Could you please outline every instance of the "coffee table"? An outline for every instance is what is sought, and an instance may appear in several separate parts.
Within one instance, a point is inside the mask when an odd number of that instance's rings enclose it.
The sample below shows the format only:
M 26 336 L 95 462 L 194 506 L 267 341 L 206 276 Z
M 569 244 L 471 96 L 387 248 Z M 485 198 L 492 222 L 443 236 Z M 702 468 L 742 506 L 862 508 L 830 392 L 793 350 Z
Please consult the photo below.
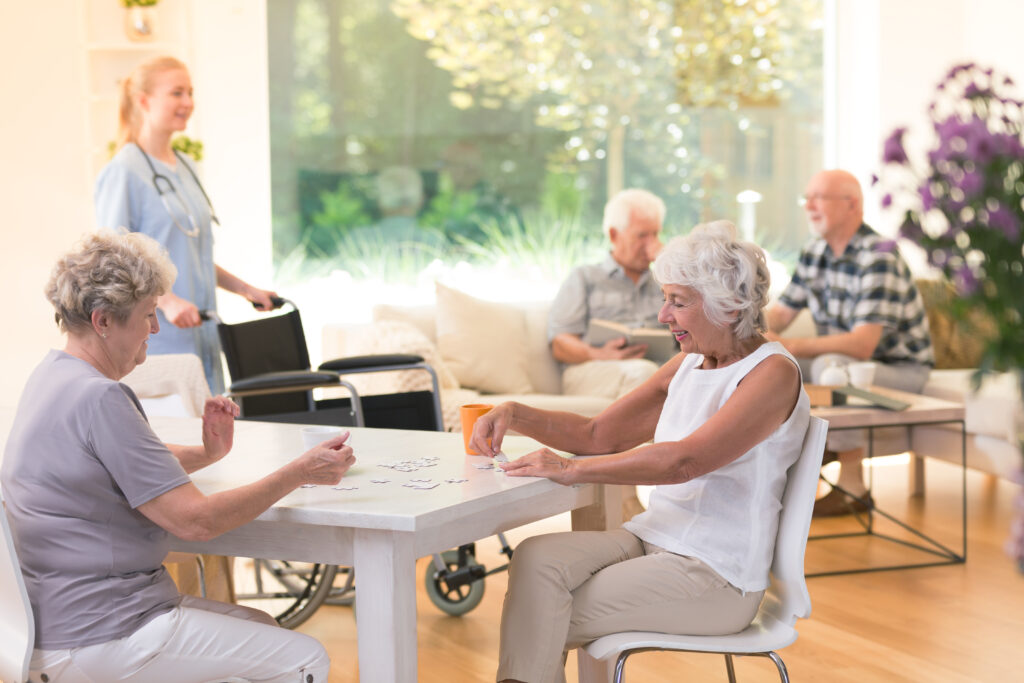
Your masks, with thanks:
M 849 399 L 846 405 L 823 407 L 812 407 L 811 413 L 828 421 L 830 432 L 859 429 L 868 430 L 867 458 L 874 457 L 874 438 L 876 429 L 888 427 L 904 427 L 912 430 L 915 426 L 942 424 L 959 424 L 961 443 L 961 545 L 959 551 L 954 550 L 901 520 L 875 506 L 857 517 L 863 529 L 855 532 L 814 535 L 808 540 L 815 540 L 869 536 L 916 549 L 932 557 L 920 562 L 835 570 L 806 574 L 810 577 L 880 571 L 962 563 L 966 562 L 966 436 L 963 405 L 941 399 L 879 387 L 871 387 L 870 391 L 907 402 L 911 405 L 903 410 L 895 411 L 877 407 L 855 399 Z M 910 541 L 879 532 L 875 527 L 874 515 L 878 515 L 906 531 L 920 542 Z M 866 499 L 855 496 L 832 482 L 828 482 L 833 487 L 864 504 Z M 873 474 L 869 469 L 868 496 L 872 490 Z

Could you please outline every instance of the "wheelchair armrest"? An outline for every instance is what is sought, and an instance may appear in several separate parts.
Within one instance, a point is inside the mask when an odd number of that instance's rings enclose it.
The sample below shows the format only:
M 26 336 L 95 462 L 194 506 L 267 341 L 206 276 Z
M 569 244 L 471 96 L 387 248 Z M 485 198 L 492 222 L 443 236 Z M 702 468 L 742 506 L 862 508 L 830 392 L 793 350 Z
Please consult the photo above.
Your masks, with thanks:
M 340 378 L 337 373 L 323 370 L 302 370 L 292 371 L 270 372 L 236 381 L 229 388 L 228 395 L 247 395 L 271 393 L 279 393 L 283 390 L 305 390 L 325 386 L 335 386 L 340 384 Z
M 417 355 L 405 354 L 382 354 L 380 355 L 368 355 L 348 357 L 330 360 L 320 364 L 319 370 L 326 370 L 341 373 L 347 371 L 357 370 L 382 366 L 391 366 L 412 365 L 423 362 L 423 358 Z

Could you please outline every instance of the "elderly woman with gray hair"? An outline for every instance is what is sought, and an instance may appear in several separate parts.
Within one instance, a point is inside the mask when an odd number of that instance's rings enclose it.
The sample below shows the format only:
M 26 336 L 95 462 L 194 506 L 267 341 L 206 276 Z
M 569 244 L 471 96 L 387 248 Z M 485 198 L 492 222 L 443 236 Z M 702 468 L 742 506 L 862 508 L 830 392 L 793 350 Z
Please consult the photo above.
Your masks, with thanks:
M 797 459 L 809 419 L 809 403 L 795 359 L 780 345 L 764 338 L 769 276 L 762 250 L 753 244 L 736 241 L 733 225 L 720 220 L 669 242 L 652 266 L 665 298 L 659 316 L 678 340 L 682 350 L 652 377 L 593 418 L 531 408 L 517 403 L 503 403 L 477 421 L 470 447 L 494 456 L 509 429 L 530 436 L 555 449 L 595 458 L 563 458 L 547 447 L 500 466 L 510 476 L 539 476 L 564 484 L 585 483 L 656 485 L 648 509 L 614 531 L 552 533 L 528 539 L 518 547 L 512 561 L 502 617 L 498 679 L 539 682 L 564 680 L 564 653 L 606 634 L 640 629 L 678 634 L 725 634 L 740 631 L 752 621 L 767 586 L 787 469 Z
M 161 563 L 168 552 L 168 533 L 187 540 L 206 540 L 246 523 L 301 484 L 336 484 L 355 460 L 345 435 L 326 441 L 253 484 L 207 496 L 194 485 L 187 474 L 219 460 L 231 450 L 236 406 L 224 397 L 209 398 L 204 409 L 201 446 L 163 445 L 149 426 L 135 393 L 118 381 L 146 358 L 148 337 L 158 331 L 157 298 L 170 289 L 176 270 L 157 243 L 143 234 L 92 233 L 56 264 L 45 291 L 68 342 L 63 350 L 51 350 L 31 375 L 23 391 L 4 454 L 0 482 L 35 620 L 35 648 L 30 668 L 32 681 L 85 683 L 123 681 L 327 681 L 329 658 L 316 639 L 280 628 L 269 615 L 248 608 L 180 595 Z

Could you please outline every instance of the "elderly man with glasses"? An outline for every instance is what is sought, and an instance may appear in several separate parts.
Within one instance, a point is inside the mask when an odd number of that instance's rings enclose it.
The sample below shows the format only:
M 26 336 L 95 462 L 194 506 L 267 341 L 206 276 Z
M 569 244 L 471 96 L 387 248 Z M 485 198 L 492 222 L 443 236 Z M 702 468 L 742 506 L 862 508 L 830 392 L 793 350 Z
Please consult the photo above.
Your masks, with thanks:
M 842 365 L 857 361 L 874 361 L 877 365 L 873 384 L 916 393 L 922 390 L 934 361 L 927 319 L 921 295 L 915 287 L 909 269 L 894 245 L 863 223 L 863 196 L 857 178 L 844 170 L 826 170 L 815 175 L 807 185 L 804 207 L 814 239 L 802 250 L 792 279 L 778 300 L 768 307 L 769 338 L 780 341 L 800 361 L 805 381 L 818 382 L 824 370 L 835 363 Z M 863 511 L 874 505 L 863 481 L 861 462 L 864 455 L 865 435 L 861 432 L 844 432 L 829 436 L 826 462 L 838 458 L 841 464 L 838 486 L 858 497 L 853 499 L 834 489 L 815 503 L 815 515 L 828 516 Z M 804 306 L 810 309 L 818 336 L 799 338 L 778 338 Z

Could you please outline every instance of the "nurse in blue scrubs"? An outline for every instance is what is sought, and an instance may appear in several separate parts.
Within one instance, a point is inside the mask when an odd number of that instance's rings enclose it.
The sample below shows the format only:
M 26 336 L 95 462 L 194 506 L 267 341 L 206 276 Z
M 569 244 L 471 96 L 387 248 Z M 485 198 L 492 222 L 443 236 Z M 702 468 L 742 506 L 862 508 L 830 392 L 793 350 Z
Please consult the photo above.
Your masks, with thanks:
M 149 340 L 149 354 L 194 353 L 201 358 L 210 390 L 215 394 L 225 391 L 219 341 L 215 325 L 202 323 L 200 310 L 216 310 L 215 290 L 218 286 L 248 299 L 260 310 L 271 311 L 276 293 L 252 286 L 214 263 L 212 223 L 218 220 L 190 159 L 171 148 L 171 136 L 185 129 L 194 107 L 190 76 L 184 64 L 173 57 L 159 57 L 141 64 L 122 82 L 117 153 L 98 175 L 94 196 L 98 225 L 144 233 L 164 245 L 178 271 L 172 290 L 158 299 L 159 332 Z

